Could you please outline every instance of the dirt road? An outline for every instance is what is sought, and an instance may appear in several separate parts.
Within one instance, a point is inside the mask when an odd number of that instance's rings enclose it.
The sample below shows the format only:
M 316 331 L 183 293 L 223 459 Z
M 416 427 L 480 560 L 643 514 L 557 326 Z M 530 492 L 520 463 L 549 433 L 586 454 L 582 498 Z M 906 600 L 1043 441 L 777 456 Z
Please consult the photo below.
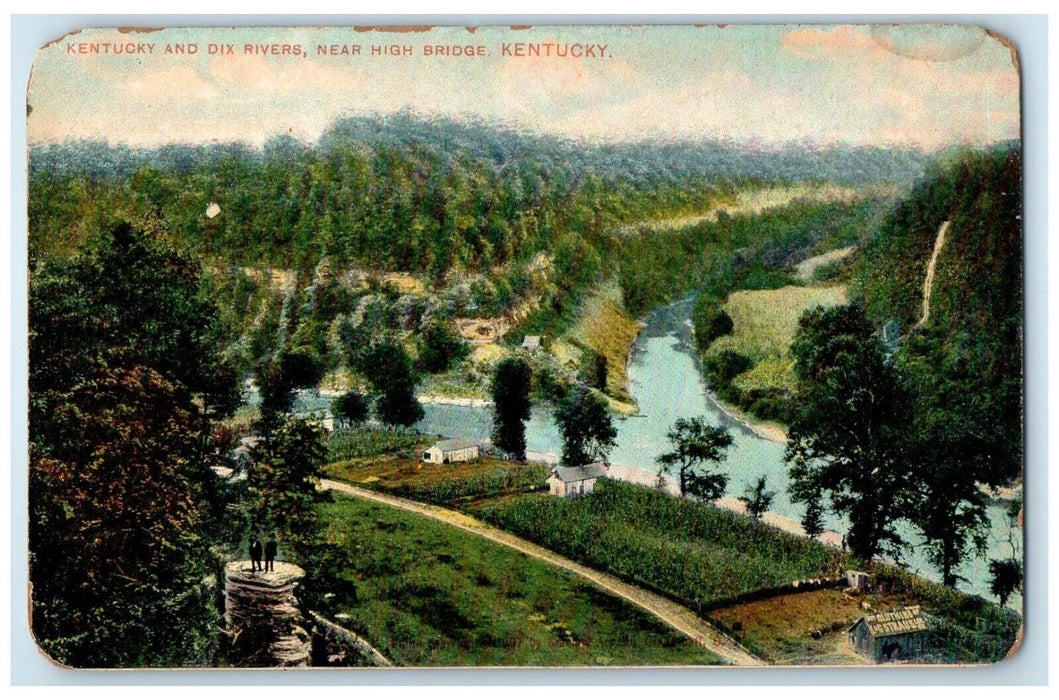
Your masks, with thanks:
M 661 596 L 622 581 L 613 576 L 589 568 L 521 538 L 491 526 L 468 515 L 452 510 L 388 495 L 336 481 L 324 479 L 320 481 L 323 488 L 388 505 L 440 521 L 564 569 L 588 580 L 598 587 L 643 609 L 713 652 L 728 664 L 740 666 L 761 666 L 766 664 L 689 610 Z

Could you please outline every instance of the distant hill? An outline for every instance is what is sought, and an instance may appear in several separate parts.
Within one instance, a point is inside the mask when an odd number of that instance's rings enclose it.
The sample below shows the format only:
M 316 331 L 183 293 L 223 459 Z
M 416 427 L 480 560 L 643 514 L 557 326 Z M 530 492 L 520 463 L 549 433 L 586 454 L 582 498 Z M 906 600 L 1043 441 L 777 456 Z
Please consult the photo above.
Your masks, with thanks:
M 920 176 L 933 156 L 910 149 L 791 146 L 764 148 L 717 141 L 685 142 L 590 143 L 512 130 L 501 125 L 425 118 L 406 112 L 391 115 L 338 119 L 312 145 L 279 135 L 259 149 L 242 143 L 176 144 L 147 149 L 93 142 L 36 145 L 29 151 L 31 256 L 66 253 L 105 219 L 124 218 L 145 224 L 160 223 L 179 241 L 210 259 L 310 269 L 326 254 L 337 264 L 443 275 L 449 268 L 483 270 L 515 260 L 526 260 L 567 231 L 596 240 L 609 224 L 703 210 L 719 191 L 739 183 L 762 182 L 910 183 Z M 221 207 L 216 219 L 203 216 L 212 201 Z

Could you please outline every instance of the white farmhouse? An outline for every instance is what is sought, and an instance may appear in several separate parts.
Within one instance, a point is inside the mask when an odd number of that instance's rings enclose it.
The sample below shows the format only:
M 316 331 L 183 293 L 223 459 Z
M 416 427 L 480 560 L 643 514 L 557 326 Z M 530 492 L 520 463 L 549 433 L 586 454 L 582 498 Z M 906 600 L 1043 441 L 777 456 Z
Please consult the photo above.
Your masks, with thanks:
M 425 463 L 440 464 L 445 464 L 470 461 L 479 458 L 479 444 L 476 440 L 469 438 L 458 438 L 447 440 L 439 441 L 423 452 L 422 459 Z
M 597 480 L 608 476 L 608 471 L 606 465 L 600 461 L 586 465 L 574 467 L 558 466 L 553 469 L 546 482 L 552 495 L 561 496 L 576 496 L 591 493 Z

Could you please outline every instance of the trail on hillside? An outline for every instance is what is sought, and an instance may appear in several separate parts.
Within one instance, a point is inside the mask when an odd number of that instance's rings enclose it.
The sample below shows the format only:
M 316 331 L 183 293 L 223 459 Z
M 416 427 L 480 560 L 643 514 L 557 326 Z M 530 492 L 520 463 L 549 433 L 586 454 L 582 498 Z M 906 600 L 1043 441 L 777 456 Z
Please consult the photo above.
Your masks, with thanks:
M 915 327 L 922 327 L 929 319 L 931 291 L 935 272 L 936 263 L 945 241 L 945 237 L 952 220 L 945 220 L 939 228 L 925 278 L 923 291 L 922 314 Z
M 708 649 L 729 664 L 740 666 L 762 666 L 767 664 L 688 609 L 664 597 L 625 582 L 611 575 L 597 571 L 461 512 L 388 495 L 333 480 L 321 479 L 321 487 L 345 494 L 377 502 L 424 516 L 448 524 L 566 570 L 587 580 L 596 586 L 639 607 Z

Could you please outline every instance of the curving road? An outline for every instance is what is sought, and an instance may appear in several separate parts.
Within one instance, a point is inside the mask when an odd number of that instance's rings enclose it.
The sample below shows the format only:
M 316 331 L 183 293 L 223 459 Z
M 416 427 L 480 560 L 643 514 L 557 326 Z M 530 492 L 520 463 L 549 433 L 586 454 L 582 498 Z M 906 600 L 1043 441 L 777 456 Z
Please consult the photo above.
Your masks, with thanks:
M 398 508 L 440 521 L 523 553 L 571 572 L 591 582 L 598 587 L 643 609 L 714 653 L 728 664 L 739 666 L 762 666 L 767 664 L 686 608 L 664 597 L 623 581 L 611 575 L 597 571 L 463 513 L 449 509 L 396 497 L 333 480 L 323 479 L 320 486 L 345 494 Z

